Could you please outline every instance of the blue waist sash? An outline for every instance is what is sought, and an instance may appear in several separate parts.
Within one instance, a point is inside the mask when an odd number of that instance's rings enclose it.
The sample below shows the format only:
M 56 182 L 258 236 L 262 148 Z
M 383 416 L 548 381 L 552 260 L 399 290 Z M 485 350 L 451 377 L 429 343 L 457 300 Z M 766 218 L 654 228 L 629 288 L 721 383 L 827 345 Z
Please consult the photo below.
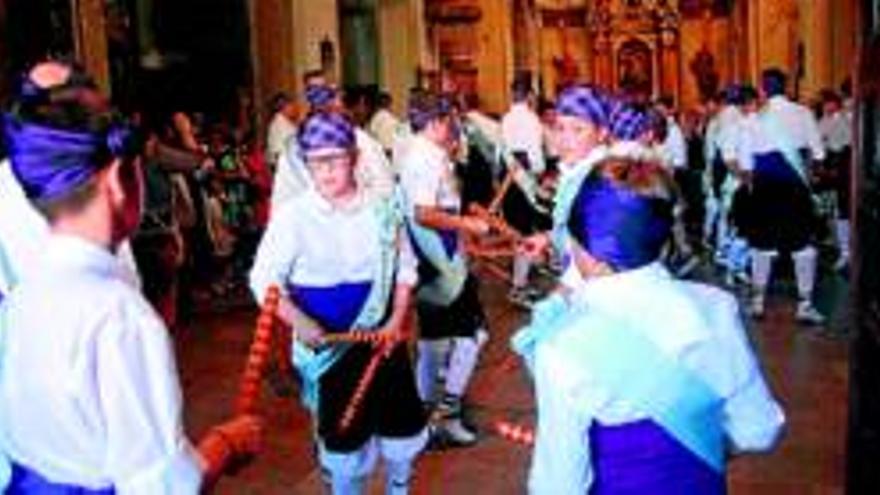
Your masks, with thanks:
M 313 287 L 294 285 L 288 287 L 288 292 L 298 308 L 328 331 L 337 332 L 347 331 L 353 326 L 367 299 L 372 285 L 370 281 L 359 283 L 347 283 L 329 287 Z
M 648 493 L 659 495 L 695 494 L 704 495 L 723 495 L 726 491 L 725 475 L 707 466 L 701 459 L 686 448 L 653 421 L 645 420 L 622 425 L 610 426 L 594 423 L 590 429 L 589 438 L 594 478 L 590 491 L 591 495 L 639 494 Z
M 790 162 L 788 156 L 780 151 L 772 151 L 754 155 L 755 163 L 755 167 L 754 174 L 761 180 L 776 183 L 786 183 L 795 184 L 809 188 L 807 184 L 797 170 Z
M 115 489 L 111 487 L 102 489 L 92 489 L 71 485 L 51 482 L 35 471 L 16 463 L 12 463 L 12 476 L 10 482 L 5 491 L 5 495 L 111 495 L 115 494 Z
M 651 418 L 673 437 L 716 471 L 723 472 L 725 463 L 721 412 L 722 400 L 701 378 L 664 354 L 656 345 L 624 319 L 592 313 L 587 309 L 569 306 L 559 296 L 550 298 L 538 307 L 530 324 L 515 334 L 511 341 L 513 349 L 522 355 L 528 366 L 532 368 L 536 347 L 539 343 L 560 332 L 582 332 L 587 338 L 572 339 L 566 343 L 568 351 L 576 354 L 592 376 L 608 390 Z
M 463 289 L 468 273 L 466 261 L 458 247 L 458 235 L 454 232 L 447 232 L 430 229 L 420 225 L 412 212 L 407 221 L 407 229 L 410 234 L 414 251 L 421 264 L 428 264 L 433 269 L 432 276 L 429 280 L 420 280 L 417 295 L 419 299 L 438 306 L 448 306 L 456 299 Z

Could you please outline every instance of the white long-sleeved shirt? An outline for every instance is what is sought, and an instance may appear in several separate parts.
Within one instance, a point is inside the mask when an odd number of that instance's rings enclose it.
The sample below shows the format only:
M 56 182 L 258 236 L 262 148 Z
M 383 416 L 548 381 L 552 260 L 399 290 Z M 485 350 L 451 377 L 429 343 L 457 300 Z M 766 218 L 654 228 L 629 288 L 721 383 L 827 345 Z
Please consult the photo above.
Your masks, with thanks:
M 853 123 L 848 113 L 841 110 L 829 115 L 824 116 L 819 122 L 819 128 L 824 144 L 828 151 L 839 152 L 852 145 L 852 127 Z
M 724 162 L 734 162 L 737 158 L 737 145 L 738 141 L 739 127 L 743 118 L 742 112 L 734 105 L 726 105 L 715 117 L 711 119 L 706 131 L 705 142 L 705 159 L 707 164 L 711 164 L 714 160 L 719 151 Z
M 49 225 L 45 218 L 32 206 L 15 176 L 8 160 L 2 160 L 0 164 L 0 293 L 8 296 L 17 281 L 21 280 L 27 272 L 37 266 L 44 247 L 50 235 Z M 141 286 L 137 267 L 129 242 L 123 242 L 118 251 L 118 257 L 126 268 L 126 275 L 134 285 Z
M 0 404 L 0 437 L 7 457 L 54 482 L 96 489 L 113 486 L 120 495 L 198 494 L 202 473 L 198 457 L 183 432 L 181 395 L 171 343 L 162 321 L 125 275 L 127 270 L 109 251 L 79 238 L 52 235 L 43 246 L 41 262 L 22 281 L 0 309 Z
M 395 185 L 395 177 L 388 157 L 382 145 L 364 130 L 360 128 L 355 128 L 356 145 L 359 153 L 355 172 L 359 187 L 366 193 L 381 198 L 389 198 L 393 192 Z
M 277 112 L 272 119 L 268 128 L 266 146 L 267 153 L 266 157 L 268 162 L 277 166 L 285 150 L 288 140 L 292 137 L 296 136 L 297 130 L 296 125 L 280 112 Z
M 533 494 L 559 495 L 588 493 L 593 477 L 588 431 L 596 420 L 607 426 L 625 424 L 646 419 L 646 415 L 593 377 L 577 350 L 590 342 L 590 329 L 608 323 L 609 314 L 614 322 L 625 321 L 656 345 L 660 352 L 703 379 L 723 401 L 722 428 L 735 451 L 767 450 L 775 444 L 784 423 L 783 412 L 768 390 L 745 335 L 736 300 L 725 292 L 708 286 L 675 280 L 660 264 L 653 264 L 640 269 L 583 282 L 572 294 L 573 304 L 595 311 L 578 325 L 559 332 L 536 345 L 534 372 L 538 411 L 538 427 L 529 481 L 529 491 Z
M 525 103 L 514 103 L 501 120 L 501 131 L 503 144 L 506 150 L 512 153 L 522 151 L 527 154 L 531 173 L 539 176 L 546 168 L 543 143 L 544 127 L 538 115 Z
M 444 149 L 420 135 L 416 135 L 411 139 L 400 162 L 401 166 L 400 171 L 401 175 L 400 182 L 408 204 L 413 208 L 419 206 L 434 207 L 447 211 L 459 212 L 461 202 L 454 171 L 454 165 Z
M 393 148 L 395 135 L 400 124 L 400 120 L 388 109 L 382 108 L 377 110 L 370 120 L 367 129 L 372 135 L 382 146 L 384 150 L 389 151 Z
M 776 96 L 769 99 L 762 112 L 776 119 L 781 123 L 782 130 L 786 131 L 792 146 L 798 150 L 805 149 L 809 150 L 814 160 L 820 161 L 825 159 L 826 152 L 816 118 L 812 111 L 806 107 L 791 101 L 783 96 Z
M 671 169 L 685 169 L 687 166 L 687 145 L 682 130 L 673 117 L 667 117 L 668 130 L 666 138 L 662 145 L 663 155 L 666 162 Z
M 373 202 L 379 200 L 361 194 L 347 207 L 335 208 L 312 189 L 286 203 L 272 215 L 265 233 L 260 243 L 250 275 L 250 287 L 256 299 L 262 301 L 270 285 L 276 285 L 285 293 L 290 286 L 331 287 L 344 283 L 373 282 L 375 270 L 381 259 L 380 229 Z M 415 285 L 417 281 L 417 262 L 404 229 L 401 228 L 398 241 L 399 261 L 396 279 L 397 284 Z

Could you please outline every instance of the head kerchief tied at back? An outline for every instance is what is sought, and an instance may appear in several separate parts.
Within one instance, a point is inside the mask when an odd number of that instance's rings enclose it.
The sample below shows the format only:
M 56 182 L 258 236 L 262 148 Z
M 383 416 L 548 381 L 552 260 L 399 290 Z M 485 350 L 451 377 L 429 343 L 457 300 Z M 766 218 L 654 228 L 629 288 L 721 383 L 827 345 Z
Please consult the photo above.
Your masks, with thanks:
M 609 96 L 600 89 L 587 85 L 576 85 L 566 88 L 558 97 L 556 109 L 560 115 L 576 117 L 586 121 L 604 129 L 608 128 L 610 122 L 611 104 Z
M 306 100 L 312 108 L 322 107 L 331 104 L 337 96 L 337 90 L 329 85 L 323 84 L 317 85 L 309 85 L 305 91 L 305 96 Z
M 341 150 L 353 149 L 356 145 L 356 139 L 353 124 L 343 115 L 336 112 L 320 112 L 312 115 L 305 120 L 301 126 L 298 137 L 299 148 L 304 157 L 319 151 L 336 149 Z
M 3 116 L 3 128 L 12 170 L 28 198 L 37 201 L 49 201 L 62 197 L 85 183 L 117 157 L 133 157 L 140 153 L 142 145 L 141 135 L 123 122 L 112 122 L 108 111 L 107 123 L 97 128 L 59 128 L 44 124 L 31 109 L 43 105 L 48 105 L 56 95 L 63 91 L 76 91 L 80 88 L 89 88 L 87 81 L 69 80 L 54 87 L 45 87 L 25 76 L 20 87 L 12 112 Z
M 453 110 L 452 102 L 446 97 L 426 91 L 418 91 L 411 95 L 408 111 L 408 119 L 413 129 L 423 129 L 432 121 L 450 115 Z
M 634 141 L 638 139 L 648 131 L 650 122 L 648 116 L 642 111 L 636 107 L 628 103 L 622 102 L 617 102 L 614 106 L 611 116 L 609 128 L 612 136 L 615 140 L 622 141 Z
M 593 257 L 605 263 L 617 272 L 640 268 L 657 260 L 670 234 L 673 220 L 671 200 L 645 197 L 598 174 L 593 174 L 584 181 L 575 201 L 569 223 L 569 230 L 580 245 Z

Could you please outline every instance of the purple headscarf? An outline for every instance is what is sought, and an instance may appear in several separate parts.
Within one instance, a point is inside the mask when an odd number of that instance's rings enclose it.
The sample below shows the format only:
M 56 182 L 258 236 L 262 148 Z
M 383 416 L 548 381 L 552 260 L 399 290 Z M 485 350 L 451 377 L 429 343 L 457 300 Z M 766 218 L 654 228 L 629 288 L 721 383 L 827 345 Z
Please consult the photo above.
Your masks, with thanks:
M 350 121 L 341 114 L 333 112 L 320 112 L 312 115 L 305 120 L 301 126 L 298 138 L 299 147 L 303 156 L 324 149 L 353 149 L 356 145 L 356 138 L 354 128 Z
M 431 121 L 451 114 L 453 109 L 452 104 L 449 99 L 443 96 L 438 96 L 434 98 L 429 98 L 424 95 L 416 95 L 414 99 L 424 98 L 424 100 L 417 102 L 411 100 L 408 112 L 408 119 L 411 125 L 415 129 L 422 129 L 430 123 Z M 431 104 L 424 104 L 429 101 Z
M 632 270 L 650 264 L 659 258 L 662 249 L 669 237 L 673 221 L 671 201 L 658 198 L 646 198 L 599 175 L 592 175 L 585 180 L 575 200 L 569 222 L 569 230 L 581 246 L 597 259 L 606 263 L 616 271 Z
M 647 115 L 643 112 L 629 104 L 620 102 L 615 105 L 611 115 L 610 131 L 613 138 L 620 141 L 635 141 L 646 132 L 649 131 L 650 121 Z
M 93 133 L 62 129 L 24 121 L 8 115 L 4 119 L 4 129 L 12 170 L 28 198 L 32 200 L 46 201 L 61 197 L 85 183 L 111 161 L 112 157 L 133 156 L 140 152 L 140 140 L 136 139 L 135 133 L 129 126 L 117 125 L 102 133 Z
M 611 104 L 610 99 L 605 92 L 595 87 L 587 85 L 575 85 L 567 88 L 559 95 L 556 106 L 557 112 L 561 115 L 580 118 L 601 128 L 607 129 L 610 122 Z
M 305 97 L 307 101 L 312 108 L 317 108 L 325 106 L 331 103 L 337 96 L 337 90 L 328 85 L 309 85 L 305 91 Z

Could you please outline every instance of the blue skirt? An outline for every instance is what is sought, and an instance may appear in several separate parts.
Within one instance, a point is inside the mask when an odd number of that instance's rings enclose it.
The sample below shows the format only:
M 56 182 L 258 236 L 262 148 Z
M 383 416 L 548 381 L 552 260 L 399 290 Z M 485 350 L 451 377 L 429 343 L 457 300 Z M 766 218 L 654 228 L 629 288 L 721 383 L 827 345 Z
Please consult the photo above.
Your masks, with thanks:
M 724 495 L 726 491 L 725 473 L 716 471 L 651 420 L 645 420 L 623 425 L 607 426 L 596 423 L 590 428 L 590 442 L 595 478 L 589 495 Z

